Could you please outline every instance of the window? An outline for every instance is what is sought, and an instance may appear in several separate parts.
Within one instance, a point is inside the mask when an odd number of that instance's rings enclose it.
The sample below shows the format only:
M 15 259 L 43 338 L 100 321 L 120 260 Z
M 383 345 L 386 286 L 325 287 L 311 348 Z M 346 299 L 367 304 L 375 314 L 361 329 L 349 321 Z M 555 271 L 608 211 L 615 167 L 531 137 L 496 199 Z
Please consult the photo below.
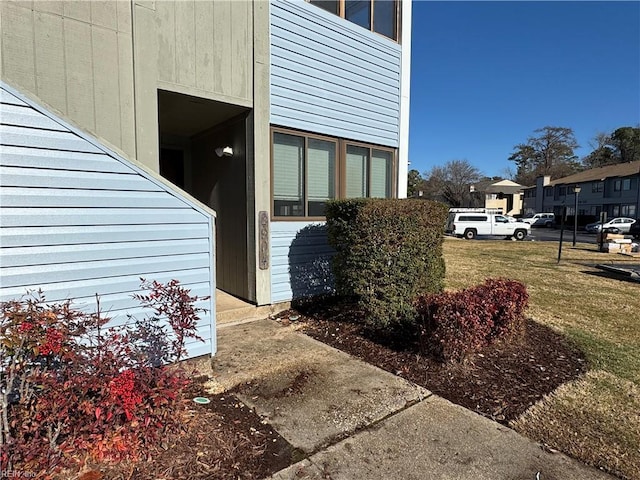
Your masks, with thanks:
M 621 215 L 629 217 L 635 217 L 636 215 L 636 205 L 634 204 L 627 204 L 621 206 Z
M 614 183 L 614 191 L 621 191 L 622 187 L 622 181 L 620 180 L 615 180 Z
M 593 182 L 592 185 L 592 193 L 602 193 L 604 190 L 604 182 L 600 181 L 596 182 Z
M 339 0 L 309 0 L 309 4 L 310 3 L 319 7 L 331 13 L 338 15 L 339 13 Z
M 338 198 L 355 198 L 368 197 L 391 198 L 394 193 L 395 150 L 388 148 L 350 142 L 337 139 L 274 128 L 272 132 L 272 212 L 274 217 L 323 217 L 327 200 Z
M 622 190 L 625 191 L 631 190 L 631 179 L 626 178 L 628 179 L 622 179 Z
M 345 198 L 359 198 L 363 197 L 388 198 L 392 197 L 392 184 L 393 152 L 389 150 L 382 150 L 366 146 L 351 144 L 346 144 L 345 159 L 346 163 L 345 182 L 346 186 L 345 193 Z
M 563 186 L 559 187 L 559 196 L 565 196 L 566 194 L 566 186 Z
M 274 215 L 288 217 L 323 216 L 326 201 L 335 198 L 336 184 L 336 158 L 337 142 L 313 137 L 307 137 L 280 132 L 273 132 L 273 205 Z
M 472 216 L 468 215 L 470 216 L 459 216 L 458 219 L 459 222 L 485 222 L 489 219 L 488 218 L 487 216 Z
M 549 197 L 552 196 L 553 196 L 553 188 L 551 187 L 546 187 L 545 190 L 545 196 Z
M 337 15 L 366 29 L 382 35 L 396 41 L 398 40 L 399 6 L 400 1 L 394 0 L 306 0 L 311 4 Z

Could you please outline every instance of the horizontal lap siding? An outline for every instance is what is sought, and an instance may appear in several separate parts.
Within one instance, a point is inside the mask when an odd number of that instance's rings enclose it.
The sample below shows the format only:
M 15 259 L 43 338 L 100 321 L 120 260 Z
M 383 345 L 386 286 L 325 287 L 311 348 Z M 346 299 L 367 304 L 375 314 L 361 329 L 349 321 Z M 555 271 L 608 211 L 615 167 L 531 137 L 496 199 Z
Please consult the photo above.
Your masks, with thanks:
M 272 303 L 284 302 L 312 295 L 326 294 L 333 291 L 333 281 L 330 271 L 330 262 L 334 252 L 333 248 L 328 245 L 325 226 L 321 223 L 299 222 L 271 222 L 271 291 Z
M 344 138 L 394 147 L 398 146 L 399 136 L 401 46 L 396 43 L 322 10 L 304 1 L 291 1 L 271 0 L 270 19 L 271 27 L 270 120 L 272 124 Z
M 139 291 L 141 277 L 162 282 L 177 279 L 195 295 L 212 298 L 198 303 L 209 311 L 199 321 L 199 334 L 206 342 L 191 342 L 187 345 L 190 356 L 215 352 L 213 256 L 212 219 L 208 213 L 193 205 L 160 182 L 76 132 L 59 120 L 2 87 L 0 100 L 3 113 L 0 128 L 0 274 L 0 301 L 18 298 L 30 290 L 41 289 L 50 303 L 72 298 L 76 307 L 91 311 L 96 309 L 96 294 L 100 296 L 100 309 L 116 325 L 126 322 L 129 314 L 139 318 L 145 313 L 131 295 Z

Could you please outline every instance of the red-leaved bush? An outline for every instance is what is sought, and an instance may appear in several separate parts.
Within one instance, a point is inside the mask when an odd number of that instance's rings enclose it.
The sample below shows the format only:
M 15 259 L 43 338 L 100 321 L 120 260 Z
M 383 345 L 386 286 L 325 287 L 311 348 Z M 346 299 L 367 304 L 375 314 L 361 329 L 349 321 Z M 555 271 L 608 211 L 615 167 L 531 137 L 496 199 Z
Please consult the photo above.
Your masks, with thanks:
M 525 285 L 517 281 L 502 279 L 487 279 L 483 284 L 456 292 L 447 292 L 422 296 L 417 299 L 416 306 L 421 332 L 421 344 L 423 349 L 445 361 L 460 361 L 469 353 L 476 351 L 497 339 L 511 336 L 521 332 L 525 324 L 524 312 L 528 304 L 528 294 Z
M 185 342 L 189 337 L 198 339 L 196 327 L 202 309 L 195 307 L 198 298 L 174 280 L 166 284 L 143 281 L 142 288 L 148 293 L 134 296 L 153 314 L 122 327 L 107 328 L 108 319 L 98 313 L 86 313 L 72 308 L 70 300 L 60 303 L 47 304 L 42 292 L 0 304 L 0 380 L 2 408 L 0 435 L 0 468 L 4 471 L 27 471 L 45 476 L 58 468 L 88 459 L 110 461 L 143 458 L 163 438 L 180 430 L 184 405 L 181 394 L 188 382 L 184 370 L 166 365 L 181 359 L 185 352 Z

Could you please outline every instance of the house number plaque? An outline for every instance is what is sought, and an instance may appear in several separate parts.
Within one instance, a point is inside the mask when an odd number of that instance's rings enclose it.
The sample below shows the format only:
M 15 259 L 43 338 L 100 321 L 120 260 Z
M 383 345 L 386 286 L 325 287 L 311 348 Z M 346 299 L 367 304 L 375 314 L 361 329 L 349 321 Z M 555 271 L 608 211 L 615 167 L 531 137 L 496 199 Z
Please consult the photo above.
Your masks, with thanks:
M 259 267 L 261 270 L 265 270 L 269 268 L 269 217 L 268 212 L 264 211 L 259 211 Z

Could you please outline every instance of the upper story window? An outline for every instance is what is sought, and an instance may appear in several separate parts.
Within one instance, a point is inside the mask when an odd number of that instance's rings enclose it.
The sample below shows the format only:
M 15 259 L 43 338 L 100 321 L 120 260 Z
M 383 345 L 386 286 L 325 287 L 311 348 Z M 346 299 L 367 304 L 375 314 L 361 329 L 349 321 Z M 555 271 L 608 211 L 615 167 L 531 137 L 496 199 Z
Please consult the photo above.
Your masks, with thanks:
M 393 149 L 282 129 L 275 127 L 272 131 L 272 212 L 274 217 L 299 218 L 323 218 L 325 207 L 327 201 L 338 198 L 353 198 L 370 197 L 391 198 L 394 192 L 395 150 Z
M 398 41 L 399 9 L 399 0 L 307 0 L 312 4 L 341 17 L 371 31 L 385 36 L 393 40 Z
M 592 183 L 592 193 L 602 193 L 604 190 L 604 182 L 600 181 L 597 181 Z

